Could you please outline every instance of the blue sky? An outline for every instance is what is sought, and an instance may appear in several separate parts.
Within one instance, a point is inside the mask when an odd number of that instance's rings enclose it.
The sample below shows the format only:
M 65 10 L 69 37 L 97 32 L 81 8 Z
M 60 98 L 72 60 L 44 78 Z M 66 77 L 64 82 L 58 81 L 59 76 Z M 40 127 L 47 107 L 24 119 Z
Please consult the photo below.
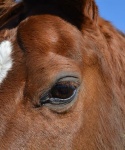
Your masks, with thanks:
M 100 15 L 107 20 L 109 20 L 115 27 L 119 29 L 125 33 L 125 0 L 96 0 L 96 2 L 98 6 Z

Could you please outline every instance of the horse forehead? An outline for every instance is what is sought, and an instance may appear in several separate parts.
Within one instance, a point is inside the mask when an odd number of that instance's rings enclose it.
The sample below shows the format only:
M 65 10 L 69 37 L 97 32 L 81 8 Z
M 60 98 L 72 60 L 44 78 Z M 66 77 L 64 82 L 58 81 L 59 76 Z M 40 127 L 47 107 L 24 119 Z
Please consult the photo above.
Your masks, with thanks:
M 79 31 L 73 26 L 69 24 L 63 20 L 58 17 L 54 16 L 44 15 L 46 16 L 42 15 L 44 16 L 40 16 L 30 17 L 22 24 L 23 38 L 28 36 L 34 39 L 38 38 L 36 39 L 40 40 L 40 38 L 43 42 L 43 40 L 48 42 L 49 43 L 56 43 L 61 39 L 69 39 L 71 41 L 75 39 L 81 39 L 80 35 L 81 36 Z
M 49 43 L 57 43 L 59 39 L 59 35 L 56 29 L 50 28 L 46 28 L 48 29 L 43 29 L 43 31 L 41 35 L 42 40 L 45 40 Z

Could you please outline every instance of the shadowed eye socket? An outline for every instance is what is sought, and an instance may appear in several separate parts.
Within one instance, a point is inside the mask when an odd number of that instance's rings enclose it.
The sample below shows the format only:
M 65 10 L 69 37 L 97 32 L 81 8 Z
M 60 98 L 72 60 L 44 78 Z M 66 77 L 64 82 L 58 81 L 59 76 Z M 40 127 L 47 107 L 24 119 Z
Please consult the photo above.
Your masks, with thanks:
M 52 105 L 61 105 L 61 104 L 65 105 L 71 102 L 75 98 L 77 91 L 77 89 L 79 85 L 78 79 L 74 78 L 75 79 L 71 80 L 72 78 L 69 78 L 70 80 L 67 80 L 67 78 L 63 78 L 65 79 L 59 81 L 51 88 L 47 94 L 46 94 L 40 99 L 41 105 L 51 104 Z

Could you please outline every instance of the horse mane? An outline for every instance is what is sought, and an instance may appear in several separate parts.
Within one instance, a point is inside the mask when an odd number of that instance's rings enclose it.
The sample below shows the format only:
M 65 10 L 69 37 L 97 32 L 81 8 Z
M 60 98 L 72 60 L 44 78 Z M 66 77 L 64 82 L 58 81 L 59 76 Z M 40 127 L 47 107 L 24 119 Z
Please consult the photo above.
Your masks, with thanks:
M 0 30 L 4 28 L 2 27 L 8 25 L 8 22 L 10 22 L 10 20 L 15 20 L 16 23 L 18 19 L 16 19 L 15 18 L 22 12 L 22 10 L 23 6 L 22 8 L 23 4 L 23 3 L 20 2 L 20 3 L 13 2 L 12 0 L 0 0 L 1 1 L 0 4 Z
M 124 102 L 125 94 L 125 57 L 125 34 L 113 27 L 109 22 L 104 20 L 101 18 L 100 17 L 99 24 L 100 28 L 102 35 L 103 33 L 104 38 L 106 41 L 108 49 L 104 50 L 106 51 L 100 50 L 99 49 L 99 54 L 101 53 L 103 56 L 103 63 L 101 64 L 103 69 L 104 75 L 105 76 L 107 76 L 107 84 L 110 89 L 111 87 L 111 91 L 113 92 L 114 97 L 122 111 L 125 113 L 125 106 Z
M 0 16 L 1 16 L 6 13 L 9 8 L 10 8 L 15 4 L 14 1 L 10 0 L 0 0 Z

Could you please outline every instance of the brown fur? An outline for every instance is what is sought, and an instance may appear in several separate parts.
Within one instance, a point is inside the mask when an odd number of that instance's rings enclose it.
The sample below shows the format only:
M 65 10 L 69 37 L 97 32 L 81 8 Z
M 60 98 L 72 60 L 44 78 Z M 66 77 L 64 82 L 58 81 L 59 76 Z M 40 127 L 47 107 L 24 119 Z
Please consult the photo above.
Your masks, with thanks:
M 39 0 L 39 4 L 33 3 L 37 1 L 30 1 L 26 0 L 25 2 L 12 7 L 9 11 L 12 12 L 8 19 L 7 13 L 3 14 L 0 20 L 1 31 L 0 32 L 0 41 L 7 39 L 13 42 L 13 56 L 14 64 L 12 69 L 0 87 L 0 149 L 10 149 L 15 150 L 19 149 L 32 150 L 78 150 L 124 150 L 125 146 L 125 72 L 125 37 L 108 22 L 104 20 L 98 15 L 97 6 L 93 0 L 68 0 L 66 1 L 58 0 L 49 1 Z M 51 110 L 48 106 L 35 107 L 39 105 L 39 97 L 56 82 L 58 78 L 63 75 L 72 75 L 78 77 L 80 82 L 80 85 L 76 101 L 71 108 L 61 113 Z M 18 17 L 18 22 L 14 22 Z M 16 14 L 14 10 L 19 13 Z

